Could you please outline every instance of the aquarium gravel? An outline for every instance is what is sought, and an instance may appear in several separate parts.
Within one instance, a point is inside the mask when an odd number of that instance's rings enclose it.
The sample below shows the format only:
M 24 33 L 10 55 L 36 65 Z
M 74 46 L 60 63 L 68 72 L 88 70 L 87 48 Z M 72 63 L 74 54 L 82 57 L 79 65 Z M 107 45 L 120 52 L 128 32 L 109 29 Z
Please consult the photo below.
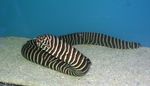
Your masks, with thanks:
M 76 45 L 75 47 L 79 50 L 91 60 L 92 64 L 87 74 L 81 77 L 76 77 L 67 75 L 47 68 L 36 64 L 29 61 L 24 58 L 21 54 L 21 50 L 22 46 L 29 38 L 14 37 L 2 37 L 4 38 L 0 38 L 0 82 L 18 84 L 28 86 L 80 86 L 149 86 L 150 84 L 150 48 L 144 47 L 143 47 L 136 49 L 121 50 L 119 49 L 113 49 L 100 46 L 90 45 Z

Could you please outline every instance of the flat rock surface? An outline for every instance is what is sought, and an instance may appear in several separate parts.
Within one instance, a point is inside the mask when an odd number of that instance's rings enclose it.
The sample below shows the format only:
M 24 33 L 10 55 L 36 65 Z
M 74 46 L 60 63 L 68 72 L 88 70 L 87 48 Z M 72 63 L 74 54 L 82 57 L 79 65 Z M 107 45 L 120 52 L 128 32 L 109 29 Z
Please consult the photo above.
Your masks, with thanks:
M 92 64 L 90 69 L 88 73 L 85 76 L 79 77 L 70 76 L 50 69 L 44 67 L 31 62 L 25 59 L 21 54 L 21 49 L 23 44 L 28 40 L 30 40 L 28 38 L 14 37 L 7 37 L 3 38 L 0 38 L 0 82 L 6 82 L 25 85 L 30 86 L 150 86 L 150 48 L 143 47 L 136 49 L 121 50 L 117 49 L 113 49 L 99 46 L 91 45 L 80 45 L 74 46 L 91 60 Z

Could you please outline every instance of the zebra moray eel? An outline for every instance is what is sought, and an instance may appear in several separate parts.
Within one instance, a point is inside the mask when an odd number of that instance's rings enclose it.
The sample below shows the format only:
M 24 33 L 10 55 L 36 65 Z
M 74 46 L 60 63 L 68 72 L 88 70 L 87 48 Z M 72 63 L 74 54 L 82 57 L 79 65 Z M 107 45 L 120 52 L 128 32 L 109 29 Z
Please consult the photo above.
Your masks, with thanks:
M 71 45 L 84 44 L 89 44 L 105 46 L 107 47 L 121 49 L 127 49 L 132 48 L 130 49 L 139 48 L 141 45 L 139 43 L 131 42 L 126 41 L 109 36 L 104 34 L 88 32 L 82 32 L 78 33 L 74 33 L 60 36 L 57 37 L 53 35 L 45 35 L 39 36 L 35 39 L 30 40 L 25 43 L 22 48 L 21 52 L 23 56 L 24 57 L 30 61 L 52 69 L 69 75 L 77 76 L 81 76 L 86 74 L 90 67 L 91 63 L 91 61 L 85 56 L 75 48 Z

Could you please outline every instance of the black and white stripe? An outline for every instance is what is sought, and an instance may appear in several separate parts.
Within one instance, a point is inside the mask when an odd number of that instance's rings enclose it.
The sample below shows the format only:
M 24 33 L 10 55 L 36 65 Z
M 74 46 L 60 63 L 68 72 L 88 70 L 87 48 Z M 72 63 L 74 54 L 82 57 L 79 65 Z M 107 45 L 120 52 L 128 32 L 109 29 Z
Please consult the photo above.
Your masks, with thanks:
M 88 71 L 91 64 L 90 60 L 77 50 L 73 47 L 72 46 L 65 43 L 61 40 L 55 36 L 50 35 L 40 36 L 45 38 L 40 39 L 39 37 L 37 40 L 30 40 L 22 47 L 22 51 L 21 51 L 23 56 L 27 59 L 33 62 L 44 66 L 58 71 L 62 72 L 66 74 L 77 76 L 81 76 L 85 74 Z M 49 43 L 49 37 L 52 37 L 51 43 Z M 52 45 L 51 47 L 46 45 Z
M 74 33 L 66 35 L 59 36 L 57 37 L 53 35 L 46 35 L 40 36 L 35 39 L 27 41 L 28 42 L 24 44 L 21 51 L 22 55 L 28 60 L 41 65 L 63 73 L 75 76 L 81 76 L 85 74 L 89 70 L 91 63 L 91 61 L 85 56 L 75 48 L 71 45 L 82 44 L 89 44 L 105 46 L 107 47 L 121 49 L 132 49 L 140 47 L 140 43 L 130 42 L 122 40 L 106 35 L 98 33 L 86 32 L 82 32 L 80 33 Z
M 86 73 L 88 71 L 90 63 L 91 63 L 90 60 L 81 53 L 76 49 L 62 40 L 61 41 L 58 37 L 51 35 L 46 35 L 42 36 L 39 36 L 36 41 L 37 46 L 41 48 L 43 50 L 47 52 L 60 60 L 68 64 L 74 68 L 78 71 L 83 71 L 81 72 Z
M 99 45 L 112 48 L 123 49 L 130 49 L 139 48 L 141 45 L 139 43 L 126 41 L 116 38 L 109 36 L 105 34 L 96 33 L 92 32 L 81 32 L 79 33 L 74 33 L 65 35 L 59 36 L 60 39 L 65 41 L 67 43 L 71 45 L 82 44 L 88 44 Z

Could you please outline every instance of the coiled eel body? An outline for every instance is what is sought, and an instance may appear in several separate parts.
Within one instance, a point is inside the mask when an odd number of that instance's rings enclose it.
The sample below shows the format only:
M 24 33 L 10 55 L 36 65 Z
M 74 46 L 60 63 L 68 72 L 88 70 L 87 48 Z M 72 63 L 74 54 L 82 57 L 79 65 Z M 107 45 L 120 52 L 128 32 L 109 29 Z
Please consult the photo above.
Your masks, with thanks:
M 67 74 L 75 76 L 81 76 L 85 74 L 86 74 L 90 67 L 91 63 L 91 61 L 85 56 L 71 45 L 82 44 L 88 44 L 99 45 L 108 47 L 113 48 L 123 49 L 127 49 L 131 48 L 132 49 L 137 48 L 141 46 L 139 43 L 131 42 L 126 41 L 118 39 L 113 37 L 98 33 L 86 32 L 82 32 L 80 33 L 75 33 L 59 36 L 57 37 L 53 35 L 46 35 L 40 36 L 35 39 L 27 41 L 28 42 L 23 45 L 21 52 L 23 56 L 24 57 L 30 61 L 52 69 Z

